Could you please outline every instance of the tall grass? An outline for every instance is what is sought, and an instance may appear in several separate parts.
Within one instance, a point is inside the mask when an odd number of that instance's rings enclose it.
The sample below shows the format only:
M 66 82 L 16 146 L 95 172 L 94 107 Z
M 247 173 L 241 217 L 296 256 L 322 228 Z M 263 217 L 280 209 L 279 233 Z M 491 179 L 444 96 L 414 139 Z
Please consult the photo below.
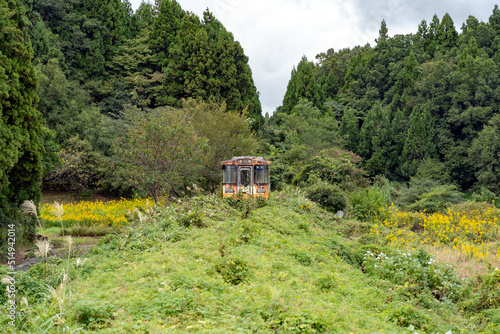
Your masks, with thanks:
M 137 208 L 145 210 L 149 209 L 155 204 L 148 199 L 123 199 L 116 201 L 82 201 L 78 203 L 70 203 L 64 205 L 64 211 L 62 211 L 57 202 L 53 204 L 44 204 L 40 210 L 40 216 L 43 220 L 46 227 L 58 226 L 63 222 L 65 228 L 86 227 L 86 228 L 118 230 L 128 225 L 127 216 L 131 215 Z
M 441 253 L 449 253 L 448 258 L 462 259 L 461 262 L 466 262 L 467 258 L 486 262 L 492 265 L 500 265 L 500 246 L 498 242 L 500 238 L 500 209 L 486 203 L 471 203 L 458 204 L 450 207 L 446 212 L 429 214 L 425 212 L 404 212 L 393 206 L 382 208 L 380 217 L 385 217 L 376 220 L 371 232 L 385 243 L 403 246 L 414 247 L 424 246 L 431 247 Z

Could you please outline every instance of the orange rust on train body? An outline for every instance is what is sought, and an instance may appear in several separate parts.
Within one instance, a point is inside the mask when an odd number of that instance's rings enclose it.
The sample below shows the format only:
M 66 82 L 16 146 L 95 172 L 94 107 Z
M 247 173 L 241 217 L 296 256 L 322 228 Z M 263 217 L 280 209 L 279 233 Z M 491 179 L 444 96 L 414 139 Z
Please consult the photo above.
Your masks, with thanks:
M 239 156 L 222 162 L 223 176 L 223 198 L 232 197 L 236 199 L 240 196 L 244 198 L 261 198 L 268 199 L 270 192 L 270 172 L 269 167 L 270 163 L 261 157 Z

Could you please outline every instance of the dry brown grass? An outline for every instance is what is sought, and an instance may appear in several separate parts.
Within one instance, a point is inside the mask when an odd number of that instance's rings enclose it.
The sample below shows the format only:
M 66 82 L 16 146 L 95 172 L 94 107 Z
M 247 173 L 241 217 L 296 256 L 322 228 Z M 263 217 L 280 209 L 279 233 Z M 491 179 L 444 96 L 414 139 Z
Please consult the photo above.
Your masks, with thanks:
M 494 255 L 490 255 L 484 260 L 473 258 L 469 255 L 461 253 L 452 248 L 448 247 L 428 245 L 425 245 L 425 250 L 430 254 L 434 255 L 437 262 L 444 263 L 451 265 L 460 276 L 460 277 L 472 279 L 480 275 L 485 275 L 488 271 L 488 263 L 494 267 L 500 267 L 500 261 Z

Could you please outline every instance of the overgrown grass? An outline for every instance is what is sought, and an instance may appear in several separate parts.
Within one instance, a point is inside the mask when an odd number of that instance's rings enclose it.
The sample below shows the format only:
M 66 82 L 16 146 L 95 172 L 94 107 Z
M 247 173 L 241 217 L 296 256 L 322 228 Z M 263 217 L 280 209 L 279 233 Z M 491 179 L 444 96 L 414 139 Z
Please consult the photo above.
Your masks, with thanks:
M 456 260 L 456 264 L 460 264 L 470 259 L 474 262 L 485 263 L 487 266 L 476 266 L 477 268 L 500 267 L 500 210 L 491 204 L 471 202 L 451 206 L 446 212 L 428 214 L 424 212 L 404 212 L 393 206 L 382 209 L 380 214 L 381 218 L 376 221 L 371 233 L 378 238 L 381 242 L 405 248 L 416 248 L 424 246 L 443 257 L 447 256 L 450 261 Z
M 450 267 L 440 263 L 426 250 L 413 251 L 404 249 L 403 244 L 385 242 L 385 237 L 393 227 L 388 226 L 378 229 L 375 224 L 343 219 L 321 209 L 295 188 L 286 188 L 283 192 L 272 193 L 272 199 L 265 203 L 242 200 L 238 202 L 223 201 L 213 196 L 196 197 L 180 205 L 172 205 L 167 208 L 136 214 L 132 224 L 123 227 L 120 234 L 104 236 L 87 256 L 89 260 L 71 258 L 70 262 L 52 259 L 18 275 L 20 311 L 17 322 L 17 333 L 50 332 L 76 332 L 79 328 L 92 333 L 187 333 L 191 332 L 222 333 L 394 333 L 492 332 L 499 329 L 498 301 L 500 296 L 497 271 L 492 270 L 477 280 L 464 280 Z M 369 230 L 379 230 L 378 237 Z
M 138 209 L 143 212 L 151 209 L 154 205 L 153 201 L 148 199 L 135 199 L 131 200 L 125 199 L 120 200 L 104 201 L 99 200 L 93 201 L 83 201 L 72 203 L 68 203 L 63 205 L 56 202 L 52 204 L 47 203 L 42 206 L 40 210 L 40 216 L 42 219 L 45 227 L 61 227 L 60 217 L 62 221 L 63 229 L 59 231 L 62 233 L 80 236 L 95 236 L 104 235 L 112 231 L 117 231 L 128 225 L 130 217 L 134 215 L 134 209 Z M 57 204 L 62 205 L 62 214 L 56 214 Z

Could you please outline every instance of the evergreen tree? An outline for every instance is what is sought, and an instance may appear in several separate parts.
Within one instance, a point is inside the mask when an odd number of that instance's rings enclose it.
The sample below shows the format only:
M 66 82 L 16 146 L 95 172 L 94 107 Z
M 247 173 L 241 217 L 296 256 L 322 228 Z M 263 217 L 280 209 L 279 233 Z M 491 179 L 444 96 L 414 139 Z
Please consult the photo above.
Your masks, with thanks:
M 393 88 L 394 95 L 391 103 L 393 110 L 402 110 L 407 115 L 409 115 L 415 103 L 414 101 L 413 95 L 415 95 L 414 87 L 415 83 L 420 77 L 421 71 L 414 53 L 412 51 L 406 59 L 404 68 L 398 73 L 395 84 Z
M 43 145 L 43 129 L 41 115 L 36 109 L 38 98 L 36 94 L 37 79 L 34 67 L 31 62 L 33 54 L 27 30 L 27 22 L 23 8 L 18 0 L 3 0 L 0 4 L 0 166 L 0 224 L 12 223 L 11 219 L 18 217 L 17 210 L 18 206 L 25 200 L 32 199 L 36 204 L 40 200 L 41 188 Z M 32 226 L 25 226 L 25 232 L 33 233 Z
M 498 33 L 500 32 L 500 10 L 497 4 L 495 4 L 492 14 L 489 18 L 489 23 L 492 28 Z
M 497 194 L 500 194 L 500 115 L 495 115 L 484 128 L 473 142 L 469 151 L 470 161 L 472 165 L 477 169 L 475 174 L 478 180 L 476 188 L 484 187 Z
M 306 57 L 303 56 L 296 69 L 294 67 L 284 98 L 282 112 L 289 113 L 302 97 L 308 100 L 316 107 L 322 109 L 322 100 L 320 87 L 316 80 L 314 72 L 314 64 L 308 61 Z
M 154 10 L 153 5 L 152 5 L 148 3 L 142 2 L 136 11 L 135 16 L 139 22 L 140 28 L 144 28 L 148 27 L 149 29 L 152 25 L 154 20 Z
M 407 118 L 402 110 L 398 110 L 395 114 L 391 122 L 390 136 L 391 144 L 389 156 L 390 156 L 389 167 L 389 171 L 392 176 L 398 175 L 402 175 L 400 168 L 403 162 L 403 153 L 405 141 L 407 134 L 408 129 Z
M 438 17 L 435 13 L 434 15 L 431 22 L 429 26 L 429 37 L 433 40 L 437 39 L 438 29 L 440 22 Z
M 368 113 L 366 118 L 363 123 L 360 134 L 359 145 L 357 150 L 361 157 L 363 157 L 365 161 L 364 165 L 370 170 L 373 175 L 379 173 L 386 174 L 388 171 L 388 156 L 390 144 L 390 124 L 387 110 L 384 110 L 380 101 L 377 101 Z
M 177 33 L 181 28 L 182 19 L 187 15 L 176 0 L 162 0 L 158 9 L 158 13 L 153 22 L 152 29 L 150 35 L 150 43 L 151 49 L 158 55 L 161 67 L 166 67 L 169 57 L 169 50 L 170 46 L 176 43 Z
M 365 163 L 366 169 L 370 171 L 372 175 L 388 175 L 391 164 L 391 129 L 389 117 L 389 110 L 385 108 L 378 109 L 378 106 L 374 116 L 377 117 L 371 138 L 371 148 L 372 152 L 370 158 Z
M 456 46 L 458 37 L 458 34 L 455 28 L 454 23 L 450 15 L 446 13 L 437 28 L 435 38 L 442 47 L 449 48 Z
M 164 69 L 164 77 L 163 86 L 166 93 L 164 103 L 174 106 L 181 106 L 183 98 L 193 98 L 210 102 L 221 103 L 225 101 L 228 110 L 241 112 L 247 107 L 254 129 L 258 129 L 263 120 L 261 113 L 261 106 L 248 62 L 248 57 L 245 56 L 240 44 L 233 37 L 213 15 L 207 11 L 204 15 L 204 19 L 202 23 L 197 16 L 190 14 L 184 16 L 177 36 L 178 41 L 169 48 L 168 64 Z
M 339 130 L 340 135 L 344 138 L 345 142 L 344 147 L 347 150 L 353 151 L 355 152 L 359 143 L 359 131 L 358 120 L 355 116 L 352 108 L 348 107 L 344 109 L 344 112 Z
M 383 43 L 385 41 L 389 38 L 388 35 L 388 31 L 387 26 L 385 20 L 382 20 L 381 24 L 381 28 L 379 30 L 379 37 L 375 40 L 377 44 Z
M 420 111 L 419 107 L 415 107 L 410 116 L 410 120 L 408 132 L 405 141 L 403 149 L 403 156 L 405 161 L 402 167 L 404 175 L 408 178 L 416 174 L 418 166 L 426 157 L 434 158 L 436 151 L 434 141 L 434 123 L 431 115 L 427 109 Z

